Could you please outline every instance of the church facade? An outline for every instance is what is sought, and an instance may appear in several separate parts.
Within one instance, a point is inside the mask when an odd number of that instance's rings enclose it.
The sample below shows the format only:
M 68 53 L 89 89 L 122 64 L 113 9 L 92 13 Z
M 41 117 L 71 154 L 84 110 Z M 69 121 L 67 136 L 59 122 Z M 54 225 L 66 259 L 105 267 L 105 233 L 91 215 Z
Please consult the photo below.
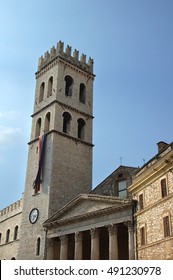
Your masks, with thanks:
M 120 166 L 92 191 L 92 152 L 93 148 L 92 137 L 93 109 L 93 84 L 95 76 L 93 72 L 93 59 L 89 58 L 87 62 L 84 53 L 79 57 L 79 52 L 75 49 L 73 53 L 69 45 L 64 51 L 64 44 L 60 41 L 57 45 L 39 59 L 36 75 L 36 87 L 33 113 L 32 118 L 31 136 L 29 144 L 25 189 L 22 199 L 1 211 L 0 218 L 0 259 L 57 259 L 61 260 L 68 259 L 73 260 L 102 259 L 173 259 L 173 235 L 172 231 L 173 223 L 173 145 L 162 142 L 158 143 L 159 150 L 157 155 L 141 168 Z

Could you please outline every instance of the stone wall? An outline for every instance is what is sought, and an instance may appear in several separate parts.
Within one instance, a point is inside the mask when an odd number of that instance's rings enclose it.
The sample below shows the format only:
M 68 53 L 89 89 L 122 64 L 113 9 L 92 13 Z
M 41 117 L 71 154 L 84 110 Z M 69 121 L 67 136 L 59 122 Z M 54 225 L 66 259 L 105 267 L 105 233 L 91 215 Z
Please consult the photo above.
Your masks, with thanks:
M 139 169 L 134 167 L 121 166 L 117 169 L 111 174 L 94 189 L 92 191 L 93 194 L 110 195 L 114 196 L 118 196 L 117 187 L 117 183 L 123 180 L 126 180 L 127 184 L 127 188 L 131 185 L 132 181 L 132 177 L 136 172 Z M 130 193 L 127 193 L 127 197 L 131 197 Z
M 173 259 L 173 169 L 172 156 L 173 152 L 169 149 L 169 153 L 164 153 L 162 160 L 162 157 L 154 162 L 150 162 L 151 166 L 145 167 L 146 171 L 141 172 L 141 179 L 138 173 L 137 179 L 131 187 L 134 193 L 132 194 L 134 199 L 139 201 L 139 196 L 143 194 L 143 209 L 140 209 L 140 203 L 138 203 L 138 207 L 137 212 L 135 216 L 136 220 L 137 228 L 136 235 L 137 233 L 137 245 L 136 250 L 138 259 L 146 259 L 150 260 L 155 259 Z M 166 237 L 164 231 L 163 217 L 169 217 L 169 226 L 170 234 Z M 163 198 L 161 188 L 161 180 L 166 179 L 166 187 L 167 193 Z M 141 227 L 145 228 L 145 244 L 141 244 Z M 168 157 L 164 159 L 165 155 Z M 133 187 L 136 186 L 136 189 Z M 145 180 L 147 183 L 146 185 Z
M 9 260 L 13 258 L 17 259 L 17 255 L 19 243 L 20 233 L 21 220 L 22 210 L 22 199 L 21 199 L 0 211 L 0 232 L 1 236 L 0 247 L 0 259 L 7 259 Z M 18 227 L 18 233 L 16 237 L 14 236 L 15 234 L 15 228 Z M 9 239 L 7 243 L 7 231 L 10 230 Z

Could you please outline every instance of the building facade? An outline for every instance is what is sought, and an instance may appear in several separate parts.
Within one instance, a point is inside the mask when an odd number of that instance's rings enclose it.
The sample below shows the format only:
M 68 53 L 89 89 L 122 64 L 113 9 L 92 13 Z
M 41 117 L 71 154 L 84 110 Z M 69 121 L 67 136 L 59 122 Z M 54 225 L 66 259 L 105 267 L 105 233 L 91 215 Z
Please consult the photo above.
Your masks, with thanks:
M 0 214 L 0 259 L 55 259 L 59 260 L 70 259 L 103 259 L 173 259 L 173 234 L 172 230 L 173 222 L 173 157 L 172 144 L 167 144 L 163 142 L 158 143 L 159 151 L 157 155 L 141 168 L 120 166 L 92 191 L 92 158 L 93 84 L 95 76 L 93 72 L 93 61 L 90 57 L 87 62 L 84 53 L 79 57 L 79 53 L 76 49 L 71 53 L 71 47 L 67 46 L 64 51 L 64 44 L 60 41 L 57 45 L 39 59 L 38 68 L 36 75 L 36 85 L 34 107 L 32 118 L 31 136 L 29 144 L 25 189 L 22 200 L 2 210 Z
M 135 223 L 136 241 L 134 250 L 136 254 L 136 259 L 173 259 L 173 187 L 173 143 L 169 144 L 162 142 L 158 142 L 158 154 L 154 157 L 139 170 L 133 178 L 133 182 L 129 189 L 132 194 L 133 199 L 138 201 L 137 210 L 134 216 Z
M 17 259 L 18 250 L 19 246 L 20 234 L 21 219 L 22 213 L 22 199 L 21 199 L 0 211 L 0 259 Z

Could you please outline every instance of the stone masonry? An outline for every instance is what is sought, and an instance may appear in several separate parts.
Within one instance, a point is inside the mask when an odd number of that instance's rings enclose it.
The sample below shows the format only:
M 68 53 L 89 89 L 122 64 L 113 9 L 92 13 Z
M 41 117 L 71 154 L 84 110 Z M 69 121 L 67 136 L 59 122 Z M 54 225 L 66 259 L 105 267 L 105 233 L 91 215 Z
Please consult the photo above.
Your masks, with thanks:
M 79 61 L 79 52 L 75 50 L 73 56 L 71 54 L 71 47 L 68 46 L 64 52 L 63 42 L 59 42 L 56 49 L 53 47 L 50 52 L 46 52 L 44 56 L 39 59 L 38 70 L 36 73 L 36 87 L 34 107 L 32 118 L 31 138 L 29 145 L 28 161 L 24 196 L 23 201 L 24 208 L 23 208 L 20 240 L 19 259 L 32 259 L 36 258 L 40 259 L 44 259 L 45 255 L 45 232 L 42 226 L 43 222 L 52 214 L 77 195 L 91 190 L 92 184 L 92 144 L 93 82 L 94 78 L 93 69 L 93 60 L 89 58 L 88 63 L 86 63 L 86 56 L 82 54 Z M 36 176 L 38 168 L 39 156 L 39 135 L 47 135 L 46 146 L 44 152 L 44 158 L 42 170 L 40 192 L 34 193 L 33 186 Z M 36 207 L 39 211 L 39 215 L 37 223 L 31 224 L 28 219 L 30 211 Z M 36 257 L 36 245 L 38 238 L 41 243 L 41 249 L 40 254 Z M 79 94 L 83 94 L 81 103 Z M 84 91 L 81 93 L 81 87 Z

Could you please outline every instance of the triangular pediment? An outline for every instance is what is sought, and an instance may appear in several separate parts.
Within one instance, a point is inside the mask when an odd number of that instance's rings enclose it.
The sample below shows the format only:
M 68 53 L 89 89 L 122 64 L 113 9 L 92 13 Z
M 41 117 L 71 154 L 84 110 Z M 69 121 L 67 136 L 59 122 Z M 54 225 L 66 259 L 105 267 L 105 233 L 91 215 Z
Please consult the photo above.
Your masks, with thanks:
M 44 225 L 57 221 L 64 220 L 76 217 L 80 217 L 83 215 L 95 213 L 105 209 L 105 210 L 111 208 L 111 207 L 115 207 L 119 208 L 125 204 L 129 204 L 129 200 L 123 200 L 116 197 L 107 196 L 103 196 L 90 194 L 82 194 L 77 197 L 62 208 L 54 214 L 47 220 L 45 221 Z

